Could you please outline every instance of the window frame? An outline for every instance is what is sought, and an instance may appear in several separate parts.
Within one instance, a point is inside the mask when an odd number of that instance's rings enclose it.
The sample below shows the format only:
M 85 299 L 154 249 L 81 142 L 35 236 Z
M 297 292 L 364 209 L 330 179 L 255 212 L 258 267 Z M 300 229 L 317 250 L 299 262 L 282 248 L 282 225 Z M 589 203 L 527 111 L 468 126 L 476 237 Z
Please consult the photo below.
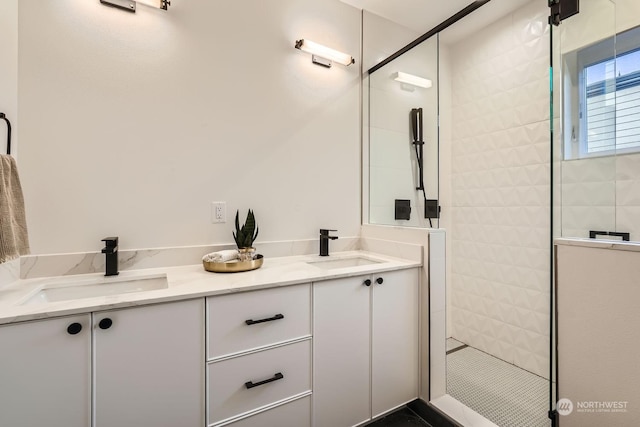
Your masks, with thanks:
M 588 149 L 587 128 L 587 87 L 585 79 L 585 75 L 587 68 L 607 61 L 614 60 L 614 64 L 618 57 L 640 50 L 640 26 L 639 26 L 604 39 L 594 44 L 569 53 L 566 57 L 574 56 L 575 67 L 567 66 L 565 58 L 565 67 L 571 75 L 570 78 L 577 79 L 577 93 L 567 96 L 567 102 L 572 105 L 565 105 L 565 111 L 577 110 L 577 117 L 572 117 L 568 122 L 567 128 L 571 128 L 571 137 L 569 141 L 565 136 L 563 160 L 573 160 L 597 157 L 605 157 L 619 154 L 636 153 L 640 152 L 640 147 L 618 148 L 614 145 L 610 150 L 605 150 L 589 153 Z M 614 95 L 617 91 L 618 87 L 616 80 Z M 614 76 L 616 72 L 614 67 Z

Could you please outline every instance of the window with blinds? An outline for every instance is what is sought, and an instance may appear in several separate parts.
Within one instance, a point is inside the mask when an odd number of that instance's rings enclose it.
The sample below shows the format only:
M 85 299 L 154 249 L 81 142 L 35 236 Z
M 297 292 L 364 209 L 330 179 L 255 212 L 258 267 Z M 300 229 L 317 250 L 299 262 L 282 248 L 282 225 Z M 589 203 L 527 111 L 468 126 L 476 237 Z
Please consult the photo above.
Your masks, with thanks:
M 581 156 L 603 155 L 640 150 L 640 50 L 634 50 L 600 62 L 586 66 L 582 70 L 582 79 L 583 85 L 581 105 L 582 127 L 582 133 Z

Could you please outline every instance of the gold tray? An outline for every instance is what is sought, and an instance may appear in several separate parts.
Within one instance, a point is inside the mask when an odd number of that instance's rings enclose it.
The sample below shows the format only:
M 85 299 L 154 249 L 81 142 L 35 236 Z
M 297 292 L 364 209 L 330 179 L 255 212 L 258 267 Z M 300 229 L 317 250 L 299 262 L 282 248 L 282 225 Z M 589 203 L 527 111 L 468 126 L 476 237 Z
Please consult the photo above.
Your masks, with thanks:
M 254 270 L 261 267 L 263 263 L 263 255 L 257 254 L 255 259 L 251 261 L 241 261 L 235 260 L 227 262 L 209 262 L 203 261 L 204 269 L 209 272 L 226 273 L 233 273 Z

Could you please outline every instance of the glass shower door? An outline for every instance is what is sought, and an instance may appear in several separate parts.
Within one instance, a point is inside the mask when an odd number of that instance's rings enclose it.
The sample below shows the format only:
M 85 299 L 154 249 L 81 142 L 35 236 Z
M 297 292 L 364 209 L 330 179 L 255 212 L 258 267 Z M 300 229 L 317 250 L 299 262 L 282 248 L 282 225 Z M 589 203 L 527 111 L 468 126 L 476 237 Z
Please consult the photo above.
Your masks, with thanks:
M 594 0 L 581 3 L 581 9 L 579 14 L 562 22 L 560 26 L 554 28 L 553 38 L 554 118 L 555 204 L 560 207 L 555 218 L 559 236 L 577 238 L 601 238 L 616 230 L 616 83 L 616 15 L 615 4 L 609 0 Z

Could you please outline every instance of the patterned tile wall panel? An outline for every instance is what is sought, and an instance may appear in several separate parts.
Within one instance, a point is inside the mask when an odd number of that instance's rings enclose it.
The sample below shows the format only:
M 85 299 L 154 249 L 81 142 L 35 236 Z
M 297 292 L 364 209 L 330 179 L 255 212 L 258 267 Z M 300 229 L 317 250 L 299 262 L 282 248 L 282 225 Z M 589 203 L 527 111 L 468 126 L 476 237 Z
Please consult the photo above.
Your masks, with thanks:
M 616 231 L 623 232 L 629 232 L 632 241 L 640 241 L 640 154 L 629 154 L 616 157 Z
M 561 182 L 562 206 L 561 210 L 562 224 L 562 237 L 571 237 L 588 238 L 590 230 L 629 232 L 632 241 L 640 241 L 640 154 L 626 154 L 624 155 L 566 161 L 562 162 Z
M 550 148 L 549 137 L 549 32 L 547 24 L 548 11 L 544 2 L 533 0 L 530 4 L 451 47 L 452 93 L 451 202 L 450 231 L 452 250 L 452 272 L 450 305 L 452 337 L 541 376 L 548 377 L 549 319 Z

